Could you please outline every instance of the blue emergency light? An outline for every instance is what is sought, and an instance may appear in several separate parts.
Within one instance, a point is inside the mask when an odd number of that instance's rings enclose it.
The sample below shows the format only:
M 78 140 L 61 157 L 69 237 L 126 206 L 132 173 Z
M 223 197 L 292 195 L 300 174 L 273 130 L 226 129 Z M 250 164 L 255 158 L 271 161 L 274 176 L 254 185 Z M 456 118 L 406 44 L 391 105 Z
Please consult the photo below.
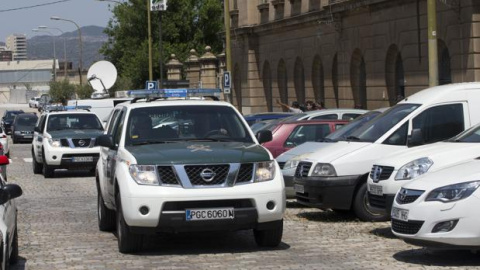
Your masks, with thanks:
M 206 97 L 204 96 L 220 97 L 221 89 L 213 88 L 212 89 L 208 88 L 195 88 L 191 89 L 164 89 L 142 90 L 131 90 L 127 91 L 127 96 L 139 99 L 142 98 L 150 99 L 155 98 L 183 98 L 187 99 L 191 97 Z

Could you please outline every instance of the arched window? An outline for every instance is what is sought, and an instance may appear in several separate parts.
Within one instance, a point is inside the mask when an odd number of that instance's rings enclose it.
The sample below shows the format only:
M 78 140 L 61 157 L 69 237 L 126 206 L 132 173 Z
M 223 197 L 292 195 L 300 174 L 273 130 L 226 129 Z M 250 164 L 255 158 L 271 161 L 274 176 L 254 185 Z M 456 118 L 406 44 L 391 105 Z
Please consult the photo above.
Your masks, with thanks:
M 354 98 L 355 108 L 360 108 L 367 109 L 366 77 L 366 67 L 364 58 L 360 50 L 356 49 L 353 54 L 351 59 L 350 70 L 350 78 L 353 96 Z
M 332 81 L 334 96 L 335 96 L 336 106 L 338 109 L 339 105 L 339 95 L 338 68 L 338 53 L 336 53 L 333 59 L 332 70 Z
M 297 101 L 302 104 L 305 103 L 305 80 L 304 69 L 302 61 L 298 56 L 295 63 L 294 76 L 294 82 L 295 90 L 297 98 Z
M 438 40 L 437 42 L 438 46 L 438 69 L 439 85 L 449 84 L 452 83 L 451 70 L 450 56 L 448 48 L 443 40 L 439 39 Z
M 280 98 L 282 102 L 288 104 L 288 90 L 287 83 L 288 81 L 286 67 L 285 63 L 283 59 L 281 59 L 278 65 L 277 72 L 277 81 L 279 90 Z
M 317 55 L 314 59 L 312 67 L 312 83 L 314 92 L 314 96 L 316 101 L 324 101 L 325 97 L 324 80 L 324 73 L 323 66 L 321 58 Z
M 263 66 L 263 84 L 265 97 L 266 101 L 267 109 L 269 112 L 273 111 L 273 105 L 272 86 L 272 82 L 270 65 L 268 61 L 265 61 L 265 62 Z
M 241 76 L 240 69 L 238 64 L 236 64 L 234 70 L 233 75 L 232 73 L 234 86 L 234 91 L 237 103 L 237 108 L 240 110 L 238 111 L 242 111 L 242 93 L 241 80 Z
M 405 78 L 403 64 L 403 60 L 400 52 L 398 48 L 394 43 L 389 48 L 387 52 L 385 67 L 386 75 L 386 82 L 390 106 L 394 105 L 401 99 L 405 98 Z

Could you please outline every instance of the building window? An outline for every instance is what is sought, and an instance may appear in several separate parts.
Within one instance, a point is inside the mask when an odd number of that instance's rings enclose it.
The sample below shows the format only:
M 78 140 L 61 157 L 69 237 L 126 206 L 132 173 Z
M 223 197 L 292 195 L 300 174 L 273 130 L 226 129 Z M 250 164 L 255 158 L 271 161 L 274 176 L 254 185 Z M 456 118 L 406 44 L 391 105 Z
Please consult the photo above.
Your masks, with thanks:
M 448 48 L 443 40 L 439 39 L 438 38 L 437 44 L 438 42 L 438 71 L 439 85 L 443 85 L 452 83 L 451 71 L 451 67 L 450 56 Z
M 390 106 L 392 106 L 405 97 L 405 77 L 404 73 L 403 60 L 400 52 L 397 46 L 394 44 L 389 47 L 387 52 L 385 70 L 385 76 L 389 102 Z
M 288 104 L 288 91 L 287 82 L 288 84 L 287 72 L 285 63 L 283 59 L 281 59 L 278 65 L 277 72 L 277 82 L 281 101 L 284 103 Z
M 257 7 L 260 13 L 260 22 L 261 24 L 268 23 L 269 21 L 269 9 L 270 5 L 268 1 L 269 0 L 260 0 L 260 2 L 258 6 Z
M 275 10 L 275 20 L 278 20 L 283 19 L 284 15 L 284 6 L 285 0 L 272 0 L 272 5 L 274 6 Z
M 293 16 L 300 15 L 301 13 L 302 0 L 289 0 L 291 5 L 291 16 Z
M 339 93 L 338 70 L 338 53 L 336 53 L 333 59 L 332 70 L 332 81 L 333 91 L 337 109 L 339 106 Z
M 356 49 L 353 54 L 351 59 L 350 70 L 350 77 L 352 92 L 354 100 L 354 107 L 357 108 L 366 109 L 367 107 L 366 79 L 366 67 L 363 55 L 359 49 Z
M 324 79 L 324 73 L 323 66 L 321 58 L 317 55 L 314 59 L 312 67 L 312 84 L 314 92 L 314 96 L 316 101 L 318 102 L 322 101 L 323 103 L 325 98 Z

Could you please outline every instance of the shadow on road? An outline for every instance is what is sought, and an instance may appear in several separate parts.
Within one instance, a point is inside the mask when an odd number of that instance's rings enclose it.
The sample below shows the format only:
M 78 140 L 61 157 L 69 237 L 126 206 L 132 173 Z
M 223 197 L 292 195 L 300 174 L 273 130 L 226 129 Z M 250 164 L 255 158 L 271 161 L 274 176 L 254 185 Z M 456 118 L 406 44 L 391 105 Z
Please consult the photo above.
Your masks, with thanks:
M 455 267 L 476 266 L 480 266 L 480 254 L 464 250 L 436 250 L 425 248 L 418 248 L 399 252 L 393 255 L 393 258 L 399 261 L 413 264 L 435 266 L 450 266 Z
M 15 264 L 11 264 L 9 270 L 25 270 L 26 268 L 26 259 L 20 256 L 19 255 L 18 260 Z
M 370 231 L 371 234 L 384 238 L 391 239 L 397 239 L 397 237 L 392 233 L 391 228 L 389 225 L 388 227 L 386 227 L 376 228 Z
M 350 222 L 359 221 L 356 216 L 352 212 L 348 211 L 322 210 L 319 209 L 318 211 L 305 212 L 301 212 L 296 215 L 300 218 L 304 218 L 310 221 L 333 222 Z

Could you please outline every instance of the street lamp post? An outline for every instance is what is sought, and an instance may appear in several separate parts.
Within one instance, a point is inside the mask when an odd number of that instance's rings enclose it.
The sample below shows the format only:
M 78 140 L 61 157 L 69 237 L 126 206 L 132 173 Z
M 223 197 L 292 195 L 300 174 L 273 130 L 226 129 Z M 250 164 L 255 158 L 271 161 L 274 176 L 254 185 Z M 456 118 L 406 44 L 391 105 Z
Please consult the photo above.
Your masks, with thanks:
M 70 22 L 74 24 L 77 28 L 79 37 L 79 53 L 80 57 L 79 62 L 79 67 L 80 85 L 82 85 L 82 72 L 83 64 L 82 66 L 83 48 L 82 41 L 81 30 L 77 23 L 72 20 L 66 19 L 61 18 L 56 16 L 53 16 L 49 19 L 54 20 L 58 20 Z
M 53 81 L 56 81 L 56 54 L 55 37 L 50 31 L 43 29 L 36 28 L 31 30 L 34 32 L 43 32 L 48 33 L 51 37 L 52 35 L 53 47 L 53 72 Z
M 67 79 L 67 64 L 66 41 L 66 37 L 63 37 L 64 43 L 64 79 Z M 58 31 L 61 32 L 62 36 L 64 34 L 64 33 L 65 32 L 58 28 L 49 27 L 45 26 L 38 26 L 38 29 L 53 29 Z

